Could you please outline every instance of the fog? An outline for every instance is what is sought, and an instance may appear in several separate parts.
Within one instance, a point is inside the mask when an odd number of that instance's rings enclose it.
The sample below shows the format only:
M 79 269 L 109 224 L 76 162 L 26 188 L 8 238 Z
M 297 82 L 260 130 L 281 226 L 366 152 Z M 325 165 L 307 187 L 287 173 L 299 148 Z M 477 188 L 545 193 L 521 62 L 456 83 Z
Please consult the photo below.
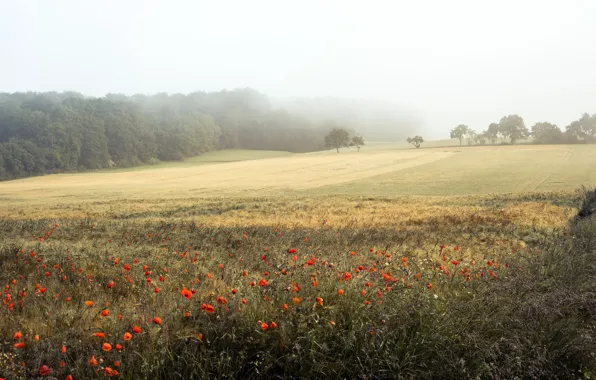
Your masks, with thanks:
M 341 104 L 319 113 L 339 113 L 342 119 L 349 119 L 348 109 L 355 115 L 378 113 L 383 120 L 400 120 L 428 138 L 447 138 L 451 128 L 462 122 L 479 131 L 505 115 L 516 113 L 524 117 L 527 126 L 539 121 L 548 121 L 564 127 L 585 112 L 596 113 L 596 2 L 589 0 L 548 1 L 544 0 L 504 1 L 327 1 L 160 1 L 0 0 L 0 91 L 56 91 L 71 90 L 94 96 L 110 93 L 182 93 L 251 87 L 269 96 L 274 105 L 315 110 L 319 99 L 333 99 L 327 104 Z

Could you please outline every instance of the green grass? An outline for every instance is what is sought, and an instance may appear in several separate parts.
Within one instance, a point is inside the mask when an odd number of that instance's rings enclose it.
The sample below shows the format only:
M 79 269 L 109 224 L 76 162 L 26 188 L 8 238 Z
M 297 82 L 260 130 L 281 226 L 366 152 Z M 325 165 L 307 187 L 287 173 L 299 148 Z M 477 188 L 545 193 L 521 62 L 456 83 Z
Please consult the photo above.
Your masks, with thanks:
M 182 161 L 174 161 L 160 162 L 154 165 L 146 165 L 128 168 L 117 168 L 95 171 L 99 173 L 112 172 L 117 172 L 140 171 L 150 169 L 163 168 L 190 167 L 208 164 L 224 163 L 263 159 L 290 156 L 294 153 L 282 151 L 253 150 L 231 149 L 225 150 L 218 150 L 207 152 L 198 156 L 187 158 Z

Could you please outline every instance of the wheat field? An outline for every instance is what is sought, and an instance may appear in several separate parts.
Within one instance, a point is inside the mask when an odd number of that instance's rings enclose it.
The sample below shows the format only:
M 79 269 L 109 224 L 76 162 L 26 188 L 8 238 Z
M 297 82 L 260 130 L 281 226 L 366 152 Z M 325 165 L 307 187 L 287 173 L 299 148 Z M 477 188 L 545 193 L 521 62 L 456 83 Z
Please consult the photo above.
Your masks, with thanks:
M 0 378 L 31 379 L 44 372 L 63 380 L 117 376 L 121 379 L 178 378 L 351 378 L 356 373 L 367 373 L 366 378 L 455 378 L 465 378 L 474 373 L 478 378 L 569 378 L 568 373 L 594 373 L 594 297 L 593 222 L 573 222 L 583 201 L 578 186 L 596 184 L 596 149 L 590 146 L 503 146 L 400 149 L 386 145 L 359 151 L 300 153 L 222 151 L 179 163 L 165 163 L 156 166 L 37 177 L 0 183 L 0 282 L 6 290 L 0 309 Z
M 474 195 L 544 191 L 566 191 L 576 189 L 581 185 L 596 183 L 596 150 L 595 146 L 565 145 L 546 146 L 520 145 L 512 146 L 457 147 L 396 150 L 387 147 L 361 151 L 323 152 L 312 154 L 297 154 L 257 159 L 259 155 L 249 155 L 236 162 L 225 162 L 226 151 L 219 152 L 221 158 L 211 158 L 212 162 L 186 162 L 162 166 L 84 173 L 51 175 L 10 181 L 0 183 L 0 203 L 4 208 L 22 204 L 55 204 L 94 200 L 136 199 L 140 200 L 184 198 L 301 195 L 356 195 L 361 196 Z

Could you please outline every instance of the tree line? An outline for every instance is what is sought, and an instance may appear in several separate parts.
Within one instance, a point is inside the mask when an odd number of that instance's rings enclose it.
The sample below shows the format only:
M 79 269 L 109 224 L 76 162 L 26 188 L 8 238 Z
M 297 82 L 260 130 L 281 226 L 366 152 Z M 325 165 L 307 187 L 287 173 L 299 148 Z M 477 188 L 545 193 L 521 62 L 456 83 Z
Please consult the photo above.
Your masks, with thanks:
M 91 170 L 113 167 L 126 167 L 182 159 L 216 149 L 252 149 L 303 152 L 323 149 L 326 126 L 314 124 L 303 117 L 278 109 L 273 109 L 265 96 L 251 89 L 207 93 L 139 95 L 130 96 L 111 94 L 98 98 L 86 97 L 76 92 L 22 93 L 0 93 L 0 180 L 50 173 Z
M 511 115 L 505 116 L 497 123 L 491 123 L 485 131 L 477 132 L 463 124 L 458 125 L 449 132 L 452 139 L 459 139 L 461 146 L 464 139 L 468 138 L 468 144 L 474 144 L 483 145 L 489 142 L 494 145 L 499 138 L 508 140 L 510 144 L 515 144 L 517 141 L 532 138 L 534 143 L 543 144 L 566 144 L 589 143 L 596 143 L 596 114 L 591 114 L 585 113 L 577 120 L 573 121 L 562 131 L 557 125 L 547 122 L 539 122 L 535 124 L 529 129 L 525 126 L 523 118 L 518 115 Z
M 485 131 L 477 132 L 465 124 L 461 124 L 457 126 L 450 131 L 450 138 L 459 140 L 461 146 L 466 138 L 468 145 L 484 145 L 488 143 L 494 144 L 500 139 L 508 140 L 510 144 L 515 144 L 517 141 L 532 138 L 532 142 L 538 144 L 563 144 L 596 143 L 596 114 L 591 114 L 585 113 L 577 120 L 573 121 L 562 131 L 557 125 L 547 122 L 539 122 L 535 124 L 529 129 L 525 126 L 523 118 L 518 115 L 511 115 L 505 116 L 497 123 L 491 123 Z M 417 149 L 424 141 L 421 136 L 417 136 L 406 139 L 408 143 L 413 144 Z

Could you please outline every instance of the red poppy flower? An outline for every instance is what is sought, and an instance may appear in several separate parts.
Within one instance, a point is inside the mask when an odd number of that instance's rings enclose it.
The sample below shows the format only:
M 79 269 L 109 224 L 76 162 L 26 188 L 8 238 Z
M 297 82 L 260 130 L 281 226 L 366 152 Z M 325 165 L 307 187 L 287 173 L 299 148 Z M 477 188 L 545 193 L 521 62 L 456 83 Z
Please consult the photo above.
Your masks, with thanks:
M 188 299 L 191 299 L 193 295 L 193 293 L 185 287 L 180 292 L 181 295 Z
M 47 376 L 49 376 L 51 372 L 51 369 L 46 365 L 44 365 L 40 367 L 39 374 L 44 377 Z

